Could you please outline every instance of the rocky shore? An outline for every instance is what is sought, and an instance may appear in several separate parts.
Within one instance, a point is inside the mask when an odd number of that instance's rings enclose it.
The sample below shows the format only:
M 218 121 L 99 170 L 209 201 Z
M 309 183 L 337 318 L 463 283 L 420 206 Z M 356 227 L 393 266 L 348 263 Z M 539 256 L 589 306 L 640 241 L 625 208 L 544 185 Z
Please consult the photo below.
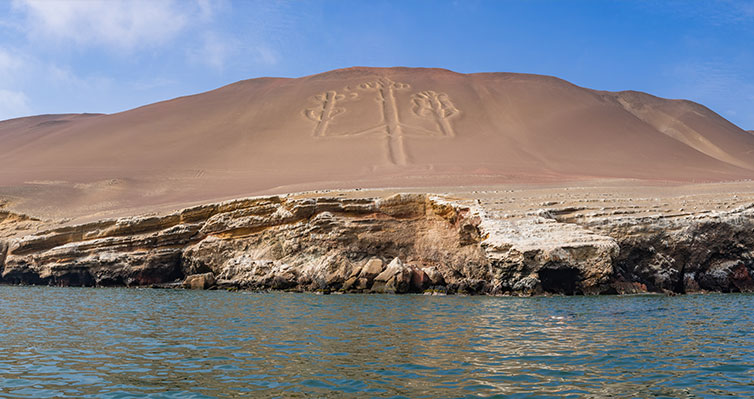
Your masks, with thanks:
M 617 294 L 651 292 L 669 293 L 754 291 L 754 202 L 740 201 L 728 209 L 664 212 L 627 212 L 628 206 L 617 210 L 591 199 L 588 207 L 557 201 L 539 203 L 532 209 L 504 215 L 496 196 L 467 198 L 411 193 L 369 197 L 309 193 L 296 195 L 256 197 L 193 207 L 165 215 L 118 218 L 54 228 L 40 228 L 26 235 L 6 234 L 0 240 L 0 283 L 69 286 L 170 286 L 207 289 L 211 288 L 372 293 L 438 293 L 534 295 L 545 294 Z M 34 228 L 35 219 L 5 211 L 0 214 L 0 226 L 4 232 Z

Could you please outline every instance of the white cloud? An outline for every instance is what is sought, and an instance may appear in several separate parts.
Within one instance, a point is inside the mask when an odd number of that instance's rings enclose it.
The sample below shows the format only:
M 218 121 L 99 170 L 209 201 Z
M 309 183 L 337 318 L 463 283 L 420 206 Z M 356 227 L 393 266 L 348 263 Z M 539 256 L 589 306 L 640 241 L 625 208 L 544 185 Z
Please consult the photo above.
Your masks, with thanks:
M 19 80 L 27 68 L 27 64 L 26 60 L 17 54 L 5 49 L 0 48 L 0 83 L 5 87 L 0 87 L 0 120 L 3 120 L 29 114 L 31 110 L 28 98 L 25 93 L 8 86 L 18 86 Z
M 207 32 L 204 36 L 203 41 L 201 46 L 193 50 L 189 51 L 189 58 L 196 63 L 203 64 L 219 71 L 223 70 L 229 57 L 235 52 L 237 45 L 234 40 L 222 37 L 214 32 Z
M 226 0 L 195 0 L 199 15 L 202 20 L 207 21 L 211 20 L 219 10 L 229 8 L 229 5 Z
M 212 32 L 207 32 L 204 37 L 199 46 L 187 52 L 189 58 L 193 63 L 205 65 L 218 71 L 224 70 L 229 62 L 235 57 L 242 59 L 247 59 L 258 65 L 273 66 L 279 62 L 279 56 L 277 52 L 270 47 L 263 44 L 244 46 L 237 40 L 216 34 Z
M 19 117 L 33 112 L 109 112 L 138 104 L 133 98 L 146 98 L 139 103 L 161 99 L 135 96 L 135 92 L 173 93 L 168 90 L 154 89 L 183 84 L 176 73 L 184 62 L 200 65 L 207 70 L 225 71 L 252 63 L 258 65 L 274 65 L 279 63 L 280 53 L 275 45 L 290 31 L 287 3 L 258 0 L 232 11 L 234 4 L 227 0 L 11 0 L 0 8 L 0 118 Z M 129 65 L 128 72 L 115 76 L 123 64 L 125 56 Z M 243 13 L 242 26 L 234 26 L 235 16 Z
M 53 64 L 49 64 L 44 67 L 44 75 L 49 84 L 69 89 L 72 92 L 80 92 L 86 90 L 90 90 L 103 91 L 109 89 L 113 83 L 111 78 L 108 78 L 94 75 L 90 75 L 83 77 L 79 76 L 69 68 L 60 66 Z
M 30 108 L 28 98 L 23 92 L 0 89 L 0 121 L 20 116 L 21 115 L 26 115 L 30 114 Z
M 24 67 L 25 62 L 23 58 L 20 56 L 2 48 L 0 48 L 0 81 L 4 81 L 6 82 L 11 81 L 13 76 Z
M 256 49 L 256 58 L 257 62 L 268 65 L 273 65 L 278 64 L 279 58 L 276 52 L 270 48 L 265 46 L 258 46 Z
M 14 9 L 26 14 L 26 31 L 31 37 L 72 43 L 84 46 L 109 46 L 124 50 L 158 46 L 167 43 L 198 19 L 212 17 L 212 3 L 202 0 L 192 3 L 172 0 L 125 0 L 91 1 L 59 0 L 54 1 L 36 0 L 14 0 Z
M 87 87 L 104 87 L 109 79 L 93 76 L 80 77 L 68 67 L 62 67 L 50 62 L 24 54 L 0 48 L 0 82 L 5 90 L 14 90 L 19 89 L 30 83 L 43 83 L 47 85 L 65 86 L 77 89 Z

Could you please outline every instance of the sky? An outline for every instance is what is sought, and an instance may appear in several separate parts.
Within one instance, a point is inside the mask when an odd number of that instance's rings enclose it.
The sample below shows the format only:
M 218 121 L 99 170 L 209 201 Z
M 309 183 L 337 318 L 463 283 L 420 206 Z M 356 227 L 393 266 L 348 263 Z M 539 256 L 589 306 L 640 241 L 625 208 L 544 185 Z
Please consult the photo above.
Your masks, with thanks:
M 603 90 L 639 90 L 662 97 L 691 99 L 708 107 L 744 129 L 754 129 L 754 0 L 461 0 L 451 1 L 429 0 L 331 0 L 327 1 L 133 0 L 0 0 L 0 120 L 36 114 L 93 112 L 113 113 L 176 97 L 206 91 L 241 80 L 265 76 L 298 77 L 350 66 L 389 66 L 440 67 L 459 72 L 523 72 L 556 76 L 585 87 Z

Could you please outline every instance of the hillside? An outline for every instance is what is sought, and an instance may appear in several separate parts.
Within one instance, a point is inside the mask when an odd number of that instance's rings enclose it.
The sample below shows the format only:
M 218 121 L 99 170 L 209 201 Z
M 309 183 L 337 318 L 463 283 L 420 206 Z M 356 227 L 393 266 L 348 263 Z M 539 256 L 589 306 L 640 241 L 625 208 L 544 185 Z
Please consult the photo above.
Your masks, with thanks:
M 703 106 L 689 101 L 663 99 L 639 92 L 609 92 L 586 89 L 553 77 L 507 73 L 462 74 L 440 69 L 392 68 L 348 68 L 300 78 L 261 78 L 239 82 L 208 92 L 161 102 L 111 115 L 43 115 L 0 122 L 0 197 L 9 201 L 9 206 L 32 214 L 70 216 L 126 213 L 153 208 L 168 208 L 248 195 L 319 189 L 480 185 L 518 183 L 547 183 L 565 180 L 636 179 L 651 181 L 697 182 L 754 179 L 754 137 Z

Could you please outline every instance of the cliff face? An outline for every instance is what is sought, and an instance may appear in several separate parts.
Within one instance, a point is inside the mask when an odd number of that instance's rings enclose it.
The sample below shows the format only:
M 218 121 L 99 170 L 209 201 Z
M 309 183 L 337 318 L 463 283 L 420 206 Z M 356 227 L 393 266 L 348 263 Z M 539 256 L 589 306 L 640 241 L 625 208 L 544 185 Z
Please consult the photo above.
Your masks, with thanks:
M 187 286 L 362 292 L 445 292 L 529 295 L 547 293 L 582 294 L 651 292 L 754 291 L 754 204 L 723 211 L 667 216 L 587 214 L 576 209 L 552 206 L 519 215 L 500 215 L 481 201 L 454 201 L 422 194 L 398 194 L 382 198 L 347 198 L 343 196 L 276 196 L 245 199 L 194 207 L 163 216 L 123 218 L 47 230 L 33 235 L 0 239 L 0 283 L 101 286 L 142 286 L 184 281 Z
M 458 285 L 469 279 L 484 281 L 487 261 L 479 244 L 478 219 L 467 217 L 469 210 L 433 201 L 424 195 L 406 194 L 379 199 L 301 198 L 267 197 L 234 201 L 192 208 L 162 217 L 124 218 L 56 229 L 7 241 L 2 271 L 2 282 L 62 285 L 147 285 L 171 282 L 190 275 L 211 272 L 218 284 L 256 289 L 293 289 L 308 290 L 348 288 L 352 290 L 419 291 L 429 287 L 432 282 L 439 286 L 447 286 L 440 276 L 447 276 L 449 283 Z M 374 286 L 375 280 L 382 281 L 381 288 Z
M 699 215 L 689 215 L 675 219 L 651 217 L 623 220 L 613 224 L 601 225 L 598 220 L 586 223 L 593 230 L 616 238 L 621 250 L 614 260 L 616 287 L 619 292 L 665 291 L 678 292 L 697 292 L 701 291 L 740 292 L 754 291 L 754 281 L 752 277 L 754 270 L 754 205 L 747 205 L 725 212 L 712 212 Z

